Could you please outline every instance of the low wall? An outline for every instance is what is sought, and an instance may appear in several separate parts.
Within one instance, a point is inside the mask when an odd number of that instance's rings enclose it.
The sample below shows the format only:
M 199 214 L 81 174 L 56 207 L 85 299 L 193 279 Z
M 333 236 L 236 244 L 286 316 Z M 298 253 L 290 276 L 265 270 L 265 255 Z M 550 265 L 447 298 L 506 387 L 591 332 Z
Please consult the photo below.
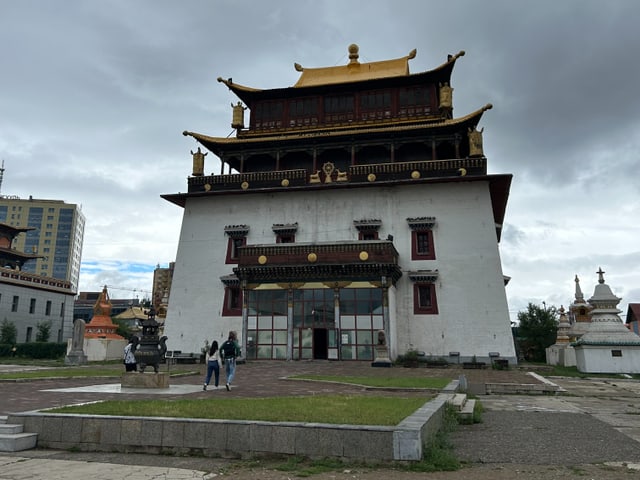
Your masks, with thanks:
M 422 460 L 424 447 L 441 427 L 449 394 L 440 394 L 396 426 L 363 426 L 289 422 L 278 423 L 258 421 L 242 421 L 149 417 L 106 416 L 50 413 L 42 410 L 9 414 L 8 423 L 23 424 L 25 432 L 38 433 L 38 447 L 56 449 L 77 449 L 83 451 L 99 451 L 191 455 L 211 457 L 243 458 L 264 455 L 277 454 L 301 456 L 312 458 L 336 457 L 363 461 Z

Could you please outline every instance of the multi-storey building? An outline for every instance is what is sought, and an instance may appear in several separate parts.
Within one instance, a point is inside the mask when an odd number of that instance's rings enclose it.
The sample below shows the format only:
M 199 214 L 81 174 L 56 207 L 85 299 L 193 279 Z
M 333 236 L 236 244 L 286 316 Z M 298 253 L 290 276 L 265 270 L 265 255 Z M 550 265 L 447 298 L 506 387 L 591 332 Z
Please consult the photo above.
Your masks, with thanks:
M 185 208 L 165 328 L 170 348 L 197 353 L 205 340 L 224 340 L 229 330 L 237 330 L 246 359 L 324 359 L 372 361 L 380 338 L 387 342 L 391 359 L 412 349 L 453 361 L 501 359 L 516 361 L 498 245 L 512 177 L 508 174 L 487 174 L 487 162 L 482 145 L 482 130 L 477 127 L 489 104 L 459 118 L 453 116 L 451 73 L 463 51 L 432 70 L 411 75 L 408 64 L 417 52 L 389 61 L 359 63 L 358 46 L 351 45 L 348 65 L 309 69 L 296 64 L 301 77 L 293 87 L 264 90 L 242 86 L 229 79 L 218 78 L 241 100 L 232 109 L 233 137 L 218 137 L 187 131 L 183 133 L 198 142 L 186 193 L 162 195 L 165 199 Z M 221 174 L 204 174 L 205 156 L 211 153 L 221 159 Z M 249 125 L 243 121 L 248 108 Z
M 10 196 L 0 196 L 0 221 L 15 227 L 32 227 L 25 235 L 14 240 L 13 248 L 28 253 L 36 253 L 39 258 L 23 267 L 21 271 L 68 281 L 76 291 L 78 287 L 82 252 L 85 218 L 78 205 L 65 203 L 64 201 L 35 199 L 30 197 L 26 199 Z
M 29 273 L 23 269 L 31 262 L 35 262 L 37 255 L 20 251 L 11 247 L 20 234 L 30 232 L 30 228 L 11 226 L 0 222 L 0 321 L 6 321 L 15 325 L 17 333 L 17 343 L 35 342 L 39 323 L 50 322 L 50 341 L 62 342 L 72 337 L 74 289 L 69 281 Z
M 170 262 L 167 268 L 163 268 L 158 265 L 154 271 L 153 279 L 152 298 L 152 303 L 158 315 L 164 317 L 165 315 L 170 293 L 173 274 L 175 266 L 175 262 Z

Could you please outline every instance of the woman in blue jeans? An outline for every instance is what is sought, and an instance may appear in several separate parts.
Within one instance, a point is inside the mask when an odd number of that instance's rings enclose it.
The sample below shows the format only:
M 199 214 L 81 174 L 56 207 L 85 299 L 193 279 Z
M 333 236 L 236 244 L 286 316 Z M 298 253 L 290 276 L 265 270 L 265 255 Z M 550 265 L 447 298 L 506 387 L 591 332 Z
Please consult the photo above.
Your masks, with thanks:
M 211 379 L 212 374 L 215 373 L 214 384 L 214 388 L 217 389 L 219 384 L 220 364 L 220 359 L 219 354 L 218 345 L 217 341 L 213 341 L 211 346 L 209 350 L 206 355 L 207 373 L 205 381 L 203 386 L 203 390 L 206 391 Z

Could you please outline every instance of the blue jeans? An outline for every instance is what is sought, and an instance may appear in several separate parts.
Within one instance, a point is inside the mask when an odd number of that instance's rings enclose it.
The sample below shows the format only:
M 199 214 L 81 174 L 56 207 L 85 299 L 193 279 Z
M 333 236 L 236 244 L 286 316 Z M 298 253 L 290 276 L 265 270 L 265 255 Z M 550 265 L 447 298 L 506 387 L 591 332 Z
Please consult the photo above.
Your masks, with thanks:
M 225 359 L 225 368 L 226 374 L 227 384 L 231 384 L 235 375 L 235 369 L 236 365 L 235 358 L 229 358 Z
M 219 383 L 219 374 L 220 370 L 219 368 L 219 364 L 217 360 L 207 362 L 207 373 L 205 381 L 205 385 L 209 385 L 210 380 L 213 373 L 215 373 L 215 381 L 214 385 L 217 387 Z

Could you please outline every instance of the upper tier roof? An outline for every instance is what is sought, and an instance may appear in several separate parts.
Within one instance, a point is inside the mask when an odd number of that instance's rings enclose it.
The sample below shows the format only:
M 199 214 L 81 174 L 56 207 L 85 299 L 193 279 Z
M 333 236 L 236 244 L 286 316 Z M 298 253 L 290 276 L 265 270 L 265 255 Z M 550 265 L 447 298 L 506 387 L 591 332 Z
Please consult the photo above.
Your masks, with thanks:
M 358 54 L 359 48 L 356 44 L 349 45 L 349 57 L 350 61 L 347 65 L 330 67 L 314 68 L 305 68 L 298 64 L 294 64 L 296 70 L 302 73 L 298 81 L 293 87 L 303 87 L 332 84 L 366 80 L 388 77 L 404 76 L 409 75 L 409 60 L 415 58 L 417 51 L 416 49 L 412 50 L 407 56 L 396 59 L 361 64 L 358 60 L 359 56 Z
M 375 62 L 359 63 L 358 45 L 353 44 L 349 46 L 349 61 L 348 65 L 316 68 L 305 68 L 298 64 L 294 64 L 295 69 L 301 73 L 300 77 L 293 87 L 265 90 L 241 85 L 233 82 L 232 78 L 224 79 L 220 76 L 217 80 L 225 85 L 247 104 L 259 98 L 273 97 L 275 93 L 278 97 L 282 96 L 282 92 L 291 89 L 312 89 L 321 88 L 333 85 L 361 82 L 370 82 L 383 81 L 387 79 L 399 79 L 418 75 L 428 77 L 437 78 L 441 81 L 448 81 L 456 60 L 466 53 L 462 51 L 455 55 L 448 55 L 447 61 L 435 69 L 417 74 L 411 74 L 409 68 L 409 60 L 415 58 L 417 50 L 413 50 L 406 56 L 400 58 Z

